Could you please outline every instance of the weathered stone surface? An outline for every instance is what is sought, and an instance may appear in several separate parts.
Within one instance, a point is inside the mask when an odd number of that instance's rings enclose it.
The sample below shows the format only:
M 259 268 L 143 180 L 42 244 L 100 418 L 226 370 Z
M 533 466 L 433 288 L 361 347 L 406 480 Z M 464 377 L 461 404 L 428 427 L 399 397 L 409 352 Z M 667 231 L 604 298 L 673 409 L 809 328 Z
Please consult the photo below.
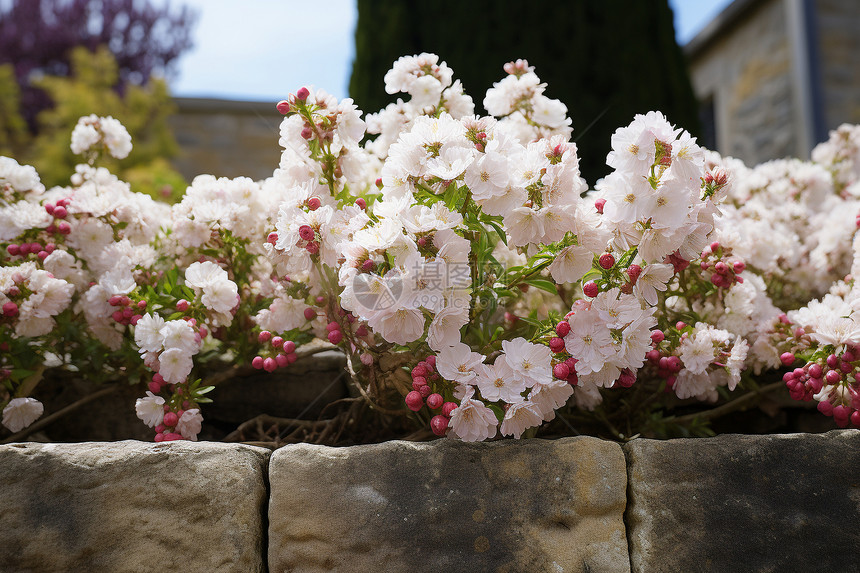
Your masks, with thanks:
M 707 439 L 659 441 L 639 439 L 624 445 L 628 461 L 628 505 L 626 517 L 633 572 L 720 571 L 778 572 L 789 571 L 860 571 L 856 557 L 860 533 L 860 430 L 847 430 L 818 435 L 803 434 L 758 436 L 728 435 Z
M 178 442 L 158 444 L 128 441 L 113 443 L 57 444 L 13 444 L 0 447 L 0 483 L 4 484 L 0 504 L 0 525 L 4 549 L 0 551 L 0 571 L 31 572 L 63 571 L 144 572 L 250 572 L 263 570 L 263 517 L 267 495 L 265 482 L 268 450 L 238 445 Z
M 626 472 L 620 445 L 592 438 L 580 437 L 553 441 L 533 440 L 472 444 L 443 439 L 430 443 L 389 442 L 377 445 L 336 448 L 301 444 L 274 451 L 270 464 L 269 565 L 271 573 L 332 571 L 367 572 L 409 571 L 484 572 L 621 572 L 630 570 L 624 524 Z

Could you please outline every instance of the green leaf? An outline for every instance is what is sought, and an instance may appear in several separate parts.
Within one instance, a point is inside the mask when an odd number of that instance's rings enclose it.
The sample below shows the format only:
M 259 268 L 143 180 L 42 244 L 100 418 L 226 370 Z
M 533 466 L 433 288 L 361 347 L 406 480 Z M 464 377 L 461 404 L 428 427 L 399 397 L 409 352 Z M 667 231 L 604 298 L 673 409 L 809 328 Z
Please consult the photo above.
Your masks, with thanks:
M 495 404 L 489 404 L 488 406 L 493 412 L 496 416 L 498 420 L 500 423 L 503 421 L 505 413 L 504 412 L 500 407 Z
M 530 285 L 550 293 L 557 295 L 557 291 L 556 286 L 553 282 L 545 279 L 540 279 L 534 278 L 532 279 L 527 279 L 525 282 Z

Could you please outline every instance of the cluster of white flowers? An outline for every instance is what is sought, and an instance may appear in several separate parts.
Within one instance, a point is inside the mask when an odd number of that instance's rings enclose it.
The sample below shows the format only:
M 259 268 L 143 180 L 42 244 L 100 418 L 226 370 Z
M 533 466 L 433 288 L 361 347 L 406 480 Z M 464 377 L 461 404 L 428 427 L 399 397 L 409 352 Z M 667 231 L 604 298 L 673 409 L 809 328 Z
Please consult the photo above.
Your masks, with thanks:
M 82 154 L 86 153 L 94 148 L 103 146 L 114 158 L 121 159 L 127 157 L 132 148 L 132 140 L 126 128 L 117 120 L 110 116 L 101 117 L 94 114 L 80 118 L 72 133 L 71 149 L 76 154 Z
M 570 137 L 572 120 L 567 115 L 567 108 L 560 100 L 548 98 L 544 94 L 546 84 L 542 83 L 526 60 L 519 60 L 505 64 L 506 77 L 487 91 L 483 104 L 488 113 L 493 116 L 503 118 L 508 127 L 522 143 L 560 135 L 565 142 Z
M 317 336 L 341 347 L 363 396 L 388 408 L 385 392 L 395 393 L 437 433 L 471 441 L 521 435 L 549 420 L 572 399 L 580 409 L 595 410 L 609 392 L 643 383 L 657 396 L 668 388 L 680 399 L 717 400 L 719 388 L 744 387 L 744 374 L 803 363 L 785 376 L 792 397 L 819 401 L 819 409 L 843 424 L 860 425 L 860 293 L 851 276 L 860 276 L 860 239 L 855 239 L 860 205 L 860 127 L 843 125 L 813 152 L 813 161 L 779 160 L 751 168 L 698 147 L 694 138 L 657 112 L 637 116 L 613 135 L 607 162 L 612 172 L 587 193 L 565 104 L 545 96 L 546 86 L 523 59 L 505 65 L 506 76 L 482 100 L 489 116 L 480 116 L 451 69 L 434 54 L 400 57 L 384 80 L 388 93 L 409 95 L 363 120 L 353 101 L 304 87 L 279 104 L 281 161 L 268 180 L 198 176 L 173 208 L 141 195 L 94 162 L 100 151 L 124 158 L 132 147 L 126 131 L 114 118 L 82 117 L 71 138 L 74 152 L 87 153 L 91 164 L 79 165 L 69 187 L 44 190 L 34 169 L 0 157 L 0 306 L 0 349 L 29 344 L 36 361 L 46 360 L 56 321 L 79 322 L 109 351 L 138 350 L 150 381 L 135 407 L 138 417 L 155 431 L 155 440 L 197 439 L 207 388 L 195 377 L 195 360 L 238 352 L 254 367 L 272 371 L 296 361 L 296 346 Z M 42 414 L 41 403 L 14 395 L 9 358 L 0 354 L 4 426 L 17 432 Z M 362 143 L 366 131 L 379 137 Z

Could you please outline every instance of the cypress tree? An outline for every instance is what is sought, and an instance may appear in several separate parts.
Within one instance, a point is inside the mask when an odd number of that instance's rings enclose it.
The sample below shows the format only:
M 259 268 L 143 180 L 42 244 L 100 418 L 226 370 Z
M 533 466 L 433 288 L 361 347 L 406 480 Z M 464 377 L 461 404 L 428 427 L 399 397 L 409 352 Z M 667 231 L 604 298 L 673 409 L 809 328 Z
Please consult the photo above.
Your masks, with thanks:
M 522 57 L 535 67 L 537 75 L 548 84 L 546 95 L 566 103 L 574 126 L 573 138 L 578 144 L 583 176 L 591 185 L 608 172 L 605 162 L 614 130 L 629 123 L 635 114 L 661 110 L 671 122 L 698 135 L 699 127 L 697 108 L 682 52 L 675 40 L 673 14 L 667 0 L 602 0 L 534 1 L 526 3 L 485 0 L 439 0 L 412 3 L 405 0 L 359 0 L 355 55 L 349 89 L 358 106 L 368 112 L 376 111 L 397 98 L 384 92 L 383 76 L 399 56 L 433 51 L 450 65 L 476 103 L 476 114 L 484 114 L 482 103 L 485 91 L 504 76 L 502 64 Z

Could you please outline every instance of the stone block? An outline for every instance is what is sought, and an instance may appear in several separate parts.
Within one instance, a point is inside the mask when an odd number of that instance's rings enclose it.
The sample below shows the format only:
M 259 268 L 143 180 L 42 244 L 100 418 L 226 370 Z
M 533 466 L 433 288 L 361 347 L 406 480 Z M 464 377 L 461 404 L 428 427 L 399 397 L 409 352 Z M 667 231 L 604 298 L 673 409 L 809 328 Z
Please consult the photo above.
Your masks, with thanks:
M 620 445 L 584 436 L 553 441 L 535 440 L 466 443 L 444 439 L 429 443 L 391 442 L 375 445 L 335 448 L 302 444 L 284 447 L 274 452 L 270 463 L 269 564 L 271 573 L 336 571 L 363 572 L 443 571 L 450 572 L 622 572 L 630 570 L 624 524 L 626 474 Z
M 158 444 L 130 441 L 111 443 L 53 444 L 13 444 L 0 446 L 0 483 L 4 484 L 0 502 L 0 525 L 4 548 L 0 553 L 0 571 L 19 572 L 77 571 L 101 571 L 137 573 L 174 571 L 210 573 L 263 571 L 264 522 L 268 450 L 232 444 L 176 442 Z
M 747 435 L 726 435 L 705 439 L 685 439 L 662 441 L 639 439 L 623 445 L 628 459 L 628 506 L 626 516 L 632 571 L 652 573 L 686 571 L 707 572 L 860 571 L 856 556 L 860 534 L 860 430 L 846 430 L 817 435 L 804 434 L 751 436 Z

